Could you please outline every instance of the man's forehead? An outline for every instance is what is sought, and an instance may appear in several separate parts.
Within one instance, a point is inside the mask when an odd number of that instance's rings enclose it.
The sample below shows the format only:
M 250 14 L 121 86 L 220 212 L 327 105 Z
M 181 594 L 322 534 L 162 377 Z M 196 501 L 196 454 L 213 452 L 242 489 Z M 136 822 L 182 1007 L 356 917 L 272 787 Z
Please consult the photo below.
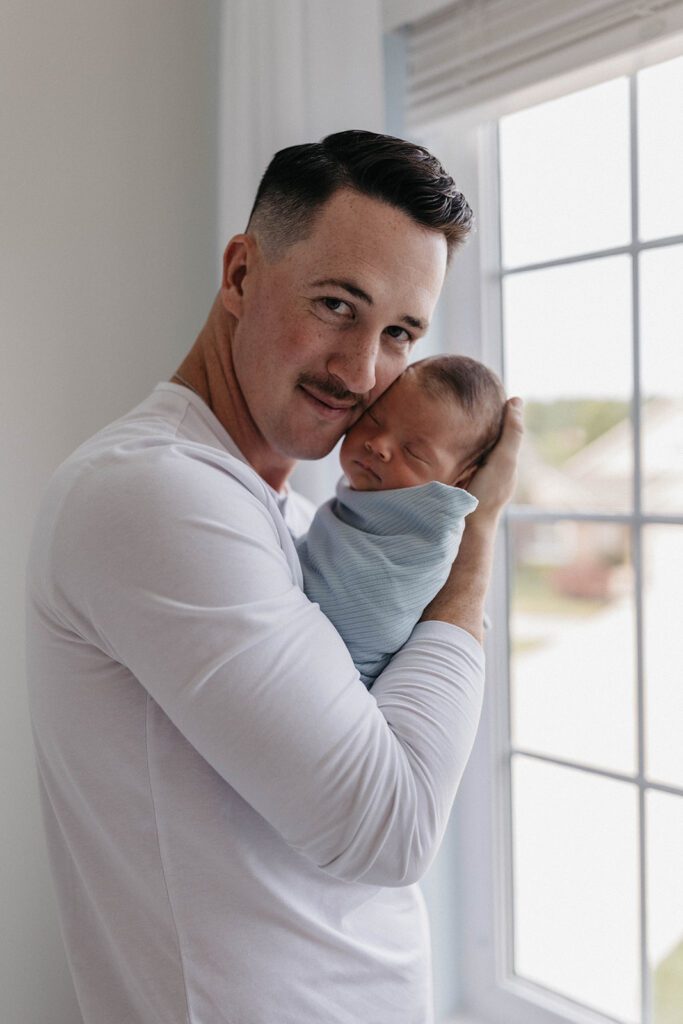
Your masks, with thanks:
M 387 261 L 411 264 L 415 269 L 422 268 L 442 274 L 447 261 L 447 244 L 443 233 L 418 223 L 405 211 L 380 199 L 348 189 L 338 189 L 320 208 L 313 220 L 310 231 L 304 241 L 308 250 L 316 250 L 322 247 L 329 258 L 348 256 L 366 261 L 369 266 L 381 266 Z

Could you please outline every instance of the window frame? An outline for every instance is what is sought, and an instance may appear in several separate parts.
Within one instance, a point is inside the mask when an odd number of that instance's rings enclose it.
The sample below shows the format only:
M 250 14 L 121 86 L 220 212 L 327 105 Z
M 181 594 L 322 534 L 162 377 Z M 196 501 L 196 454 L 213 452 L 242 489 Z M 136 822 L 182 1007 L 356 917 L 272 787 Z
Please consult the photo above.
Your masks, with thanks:
M 504 114 L 625 74 L 629 76 L 630 112 L 631 240 L 627 246 L 533 264 L 534 269 L 620 253 L 631 255 L 633 358 L 632 426 L 633 430 L 633 503 L 631 513 L 593 514 L 540 512 L 519 507 L 507 511 L 497 539 L 492 582 L 487 604 L 494 628 L 486 638 L 487 683 L 479 734 L 455 804 L 453 828 L 459 837 L 455 879 L 459 920 L 458 940 L 461 1014 L 452 1020 L 464 1024 L 605 1024 L 613 1019 L 512 974 L 513 942 L 511 768 L 513 752 L 529 753 L 511 745 L 509 666 L 509 524 L 514 521 L 608 521 L 627 525 L 631 536 L 634 582 L 638 731 L 638 762 L 636 775 L 625 778 L 638 789 L 642 1003 L 642 1023 L 651 1022 L 651 1000 L 646 928 L 646 792 L 653 789 L 680 795 L 679 789 L 645 779 L 642 529 L 647 523 L 683 525 L 683 516 L 644 514 L 641 507 L 641 434 L 639 253 L 683 242 L 683 235 L 640 242 L 637 233 L 637 71 L 663 59 L 645 50 L 639 56 L 606 62 L 600 70 L 593 67 L 573 74 L 563 90 L 556 81 L 542 84 L 521 98 L 507 97 L 497 110 L 471 111 L 425 130 L 418 139 L 436 152 L 451 170 L 477 213 L 477 230 L 465 250 L 457 255 L 441 301 L 441 350 L 465 352 L 503 373 L 502 278 L 532 267 L 503 268 L 501 260 L 498 140 L 498 119 Z M 589 768 L 589 773 L 622 779 L 618 773 Z M 571 761 L 556 761 L 576 768 Z

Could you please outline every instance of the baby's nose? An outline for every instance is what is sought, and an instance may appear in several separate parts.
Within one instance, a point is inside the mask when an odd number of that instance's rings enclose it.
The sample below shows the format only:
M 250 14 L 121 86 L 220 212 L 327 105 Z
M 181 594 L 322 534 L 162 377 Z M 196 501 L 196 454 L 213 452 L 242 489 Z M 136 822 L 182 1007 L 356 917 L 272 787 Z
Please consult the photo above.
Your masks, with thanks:
M 380 439 L 375 439 L 373 443 L 368 440 L 365 441 L 364 446 L 366 451 L 370 454 L 375 454 L 381 461 L 388 461 L 389 454 L 387 445 L 382 443 Z

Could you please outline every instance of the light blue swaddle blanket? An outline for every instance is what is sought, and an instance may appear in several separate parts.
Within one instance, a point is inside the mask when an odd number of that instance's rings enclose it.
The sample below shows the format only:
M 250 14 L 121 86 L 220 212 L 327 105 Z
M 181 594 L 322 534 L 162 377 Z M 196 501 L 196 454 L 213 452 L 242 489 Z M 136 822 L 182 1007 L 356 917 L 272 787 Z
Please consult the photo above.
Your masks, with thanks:
M 344 477 L 337 485 L 336 496 L 318 509 L 308 532 L 296 544 L 303 572 L 305 592 L 311 601 L 317 602 L 343 638 L 364 682 L 369 687 L 410 635 L 423 610 L 444 584 L 456 555 L 464 529 L 464 517 L 478 506 L 477 499 L 463 489 L 436 482 L 407 488 L 378 491 L 353 491 Z

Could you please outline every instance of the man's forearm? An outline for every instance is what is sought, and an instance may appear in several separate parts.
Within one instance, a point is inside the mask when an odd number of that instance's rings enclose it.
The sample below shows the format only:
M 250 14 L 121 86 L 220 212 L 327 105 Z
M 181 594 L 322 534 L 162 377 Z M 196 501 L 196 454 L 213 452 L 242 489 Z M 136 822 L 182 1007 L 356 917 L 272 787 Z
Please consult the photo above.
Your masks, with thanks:
M 495 538 L 498 516 L 487 516 L 478 520 L 476 511 L 468 519 L 458 554 L 445 585 L 425 609 L 421 620 L 438 620 L 457 625 L 471 634 L 481 643 L 483 642 L 483 622 L 485 598 L 491 574 Z

